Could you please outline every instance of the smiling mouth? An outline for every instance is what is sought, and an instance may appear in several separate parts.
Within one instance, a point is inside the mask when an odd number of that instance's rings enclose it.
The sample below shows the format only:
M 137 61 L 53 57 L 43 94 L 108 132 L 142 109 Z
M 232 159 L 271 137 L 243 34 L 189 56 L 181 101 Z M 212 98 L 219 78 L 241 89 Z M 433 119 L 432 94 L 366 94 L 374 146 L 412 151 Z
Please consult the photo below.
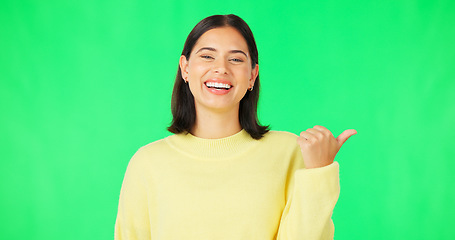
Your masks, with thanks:
M 205 85 L 209 88 L 224 90 L 228 90 L 228 89 L 232 88 L 232 86 L 228 84 L 216 82 L 205 82 Z

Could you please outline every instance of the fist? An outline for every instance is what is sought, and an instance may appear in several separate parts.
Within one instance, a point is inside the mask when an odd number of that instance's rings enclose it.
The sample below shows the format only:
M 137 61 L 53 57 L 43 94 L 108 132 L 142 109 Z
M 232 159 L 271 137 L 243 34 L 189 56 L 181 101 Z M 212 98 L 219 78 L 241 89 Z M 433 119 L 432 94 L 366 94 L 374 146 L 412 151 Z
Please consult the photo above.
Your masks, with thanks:
M 336 138 L 333 135 L 328 129 L 322 126 L 317 125 L 312 128 L 310 128 L 305 131 L 301 132 L 299 137 L 297 138 L 297 142 L 300 146 L 305 166 L 306 169 L 312 168 L 323 167 L 333 163 L 335 157 L 341 146 L 345 143 L 348 138 L 357 133 L 357 131 L 353 129 L 346 130 L 342 133 Z

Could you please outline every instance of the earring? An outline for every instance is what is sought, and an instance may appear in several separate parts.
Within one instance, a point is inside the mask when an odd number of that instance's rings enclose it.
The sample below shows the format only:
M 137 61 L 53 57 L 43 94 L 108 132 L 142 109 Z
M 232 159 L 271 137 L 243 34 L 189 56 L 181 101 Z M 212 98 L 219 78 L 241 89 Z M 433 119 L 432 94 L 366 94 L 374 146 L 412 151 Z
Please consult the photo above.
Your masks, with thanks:
M 252 87 L 247 90 L 252 91 L 253 91 L 254 84 Z
M 185 84 L 188 83 L 187 77 L 185 77 L 184 80 Z

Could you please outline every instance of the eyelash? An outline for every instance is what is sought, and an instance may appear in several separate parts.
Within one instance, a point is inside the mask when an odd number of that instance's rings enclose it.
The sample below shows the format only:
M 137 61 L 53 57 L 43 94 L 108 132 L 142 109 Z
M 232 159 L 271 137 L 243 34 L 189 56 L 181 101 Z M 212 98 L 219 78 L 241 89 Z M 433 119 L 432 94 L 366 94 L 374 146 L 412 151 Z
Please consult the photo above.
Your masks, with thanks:
M 201 55 L 201 58 L 208 59 L 215 59 L 213 57 L 206 55 Z M 235 62 L 245 62 L 241 59 L 237 58 L 232 58 L 234 59 L 230 59 L 233 60 Z
M 206 55 L 201 55 L 201 58 L 208 59 L 213 59 L 213 57 Z

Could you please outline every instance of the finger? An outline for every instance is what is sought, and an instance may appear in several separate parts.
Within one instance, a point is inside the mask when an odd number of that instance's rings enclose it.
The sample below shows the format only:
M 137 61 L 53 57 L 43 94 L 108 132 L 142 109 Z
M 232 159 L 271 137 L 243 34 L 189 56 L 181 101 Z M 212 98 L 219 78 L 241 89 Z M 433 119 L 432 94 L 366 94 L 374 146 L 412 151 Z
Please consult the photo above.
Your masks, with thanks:
M 299 136 L 297 139 L 297 143 L 299 144 L 301 148 L 305 148 L 303 147 L 307 144 L 307 140 L 302 136 Z
M 325 136 L 330 137 L 328 136 L 333 136 L 333 133 L 332 135 L 331 131 L 324 127 L 319 125 L 314 126 L 314 129 L 316 129 L 322 132 L 322 134 L 323 132 Z
M 310 129 L 305 130 L 310 133 L 319 139 L 322 139 L 325 135 L 325 133 L 320 130 L 313 128 L 308 128 Z
M 300 133 L 300 137 L 302 138 L 302 144 L 310 144 L 316 142 L 318 138 L 314 135 L 311 133 L 307 131 L 304 131 Z
M 315 136 L 311 133 L 307 131 L 304 131 L 300 133 L 300 136 L 304 138 L 304 140 L 314 139 L 317 137 Z
M 349 129 L 347 130 L 346 130 L 337 137 L 336 139 L 339 144 L 340 147 L 345 143 L 347 139 L 351 137 L 353 135 L 357 134 L 357 131 L 353 129 Z

